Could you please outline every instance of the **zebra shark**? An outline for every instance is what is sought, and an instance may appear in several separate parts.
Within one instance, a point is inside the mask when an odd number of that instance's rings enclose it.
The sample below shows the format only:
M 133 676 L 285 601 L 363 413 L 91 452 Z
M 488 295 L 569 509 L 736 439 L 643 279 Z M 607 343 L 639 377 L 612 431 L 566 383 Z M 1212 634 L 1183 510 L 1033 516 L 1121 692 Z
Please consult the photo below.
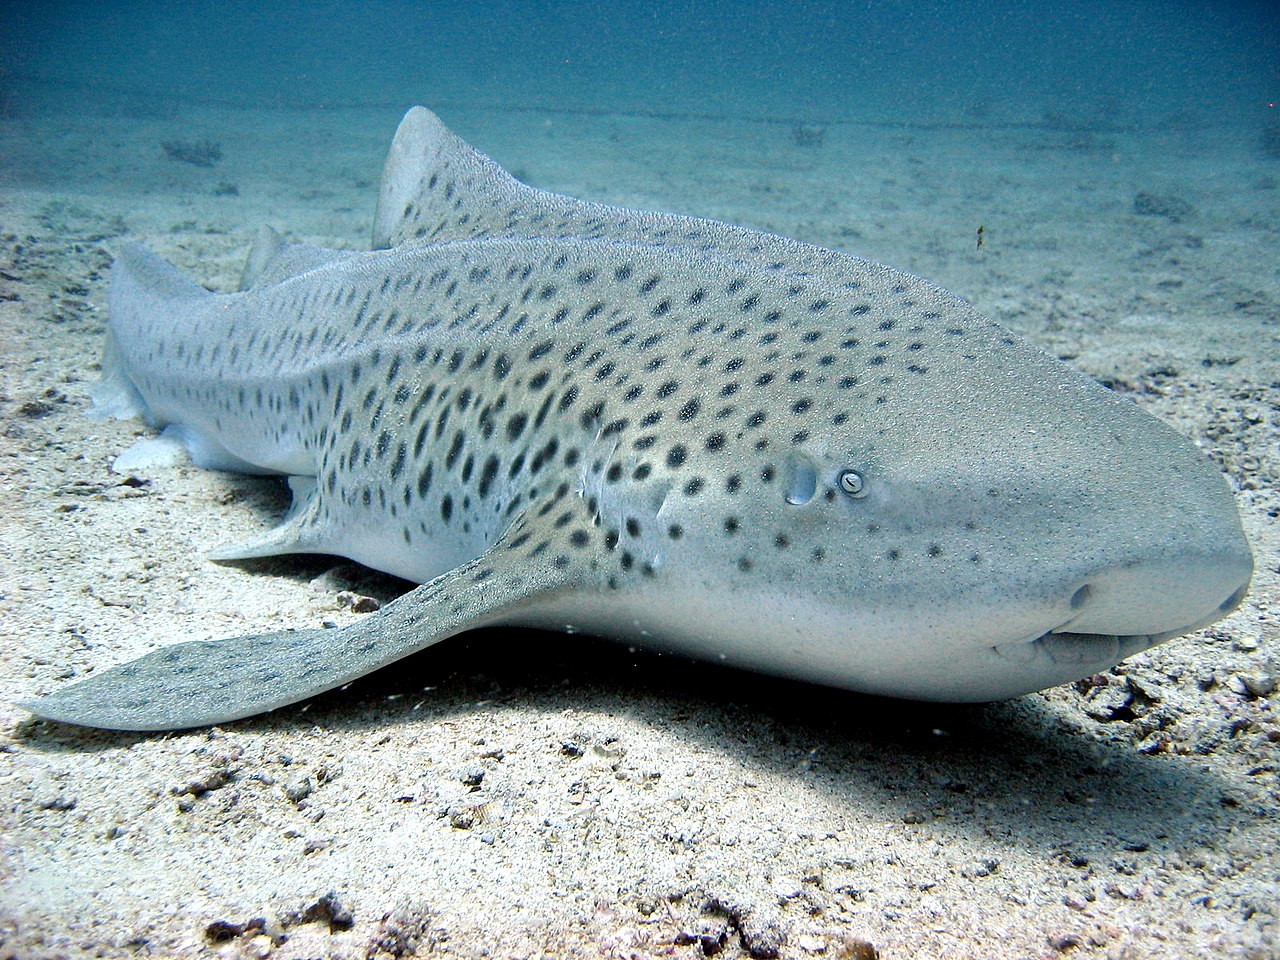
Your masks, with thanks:
M 213 551 L 222 560 L 311 552 L 340 555 L 422 584 L 354 625 L 175 643 L 21 705 L 42 718 L 110 729 L 174 729 L 225 722 L 296 703 L 470 628 L 495 624 L 585 631 L 664 651 L 879 695 L 955 702 L 1007 698 L 1078 678 L 1225 616 L 1243 600 L 1253 565 L 1229 485 L 1190 440 L 981 315 L 967 302 L 923 280 L 872 261 L 722 222 L 590 203 L 526 187 L 417 106 L 402 119 L 384 169 L 370 252 L 326 250 L 264 233 L 250 255 L 238 293 L 212 294 L 139 246 L 124 247 L 113 268 L 100 411 L 161 426 L 201 467 L 286 475 L 295 501 L 281 523 L 254 541 Z

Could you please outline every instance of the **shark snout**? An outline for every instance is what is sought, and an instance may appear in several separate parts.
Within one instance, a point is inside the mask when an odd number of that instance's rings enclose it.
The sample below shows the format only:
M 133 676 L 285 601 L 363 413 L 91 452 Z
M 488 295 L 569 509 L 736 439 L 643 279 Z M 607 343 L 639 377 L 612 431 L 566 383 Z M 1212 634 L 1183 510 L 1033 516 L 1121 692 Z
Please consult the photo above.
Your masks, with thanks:
M 1239 605 L 1247 591 L 1253 565 L 1252 556 L 1242 534 L 1222 547 L 1209 550 L 1165 554 L 1104 568 L 1081 580 L 1070 592 L 1066 605 L 1070 616 L 1054 633 L 1152 637 L 1151 643 L 1191 630 L 1226 615 Z

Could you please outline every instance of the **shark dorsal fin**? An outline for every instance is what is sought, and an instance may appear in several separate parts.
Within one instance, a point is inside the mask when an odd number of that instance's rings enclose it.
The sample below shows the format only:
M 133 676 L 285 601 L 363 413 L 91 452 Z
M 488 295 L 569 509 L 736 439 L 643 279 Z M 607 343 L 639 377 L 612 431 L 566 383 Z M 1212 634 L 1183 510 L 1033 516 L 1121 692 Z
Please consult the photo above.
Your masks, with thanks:
M 434 113 L 418 105 L 409 110 L 398 127 L 384 167 L 372 239 L 375 250 L 415 241 L 441 242 L 510 235 L 512 218 L 521 220 L 531 199 L 553 197 L 522 184 L 489 158 L 452 133 Z
M 830 250 L 714 220 L 637 210 L 569 197 L 528 186 L 506 172 L 499 164 L 452 133 L 434 113 L 418 105 L 409 110 L 398 128 L 385 163 L 373 233 L 373 248 L 382 249 L 413 243 L 441 243 L 494 238 L 572 238 L 582 240 L 604 238 L 629 243 L 677 246 L 747 260 L 767 255 L 798 273 L 847 269 L 849 262 Z M 867 261 L 856 261 L 861 269 L 880 269 Z M 835 277 L 838 283 L 851 279 L 843 273 Z
M 259 231 L 242 272 L 239 288 L 242 291 L 257 287 L 271 286 L 353 255 L 354 251 L 336 250 L 303 243 L 289 243 L 272 227 L 263 225 Z

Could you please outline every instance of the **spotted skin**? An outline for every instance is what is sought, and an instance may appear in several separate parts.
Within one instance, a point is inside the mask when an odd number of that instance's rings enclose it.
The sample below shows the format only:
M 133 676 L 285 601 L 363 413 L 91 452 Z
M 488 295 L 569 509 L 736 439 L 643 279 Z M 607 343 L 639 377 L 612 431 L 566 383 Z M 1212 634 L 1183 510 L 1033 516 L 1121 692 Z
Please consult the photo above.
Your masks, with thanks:
M 472 626 L 497 623 L 580 629 L 746 667 L 879 693 L 961 701 L 1010 696 L 1089 673 L 1135 651 L 1220 617 L 1241 599 L 1252 565 L 1228 487 L 1188 441 L 1087 378 L 1016 338 L 943 289 L 876 263 L 714 221 L 621 210 L 525 188 L 417 107 L 402 122 L 386 167 L 370 254 L 288 244 L 266 232 L 248 260 L 241 293 L 213 296 L 140 247 L 122 250 L 114 272 L 103 406 L 175 432 L 202 465 L 289 475 L 296 503 L 281 525 L 255 541 L 216 551 L 221 559 L 306 551 L 339 554 L 425 585 L 354 627 L 178 645 L 24 705 L 43 717 L 96 726 L 156 730 L 219 722 L 293 703 Z

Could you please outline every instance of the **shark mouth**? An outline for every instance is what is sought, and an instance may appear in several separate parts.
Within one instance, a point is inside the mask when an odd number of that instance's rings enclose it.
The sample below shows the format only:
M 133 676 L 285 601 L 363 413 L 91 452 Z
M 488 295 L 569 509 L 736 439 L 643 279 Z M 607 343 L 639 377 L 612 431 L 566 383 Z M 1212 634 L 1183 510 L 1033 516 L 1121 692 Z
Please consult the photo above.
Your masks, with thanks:
M 1070 621 L 1036 636 L 992 646 L 989 650 L 1001 659 L 1013 663 L 1028 664 L 1038 660 L 1056 664 L 1098 669 L 1112 665 L 1141 651 L 1208 626 L 1234 611 L 1242 602 L 1249 588 L 1247 583 L 1235 591 L 1210 615 L 1190 625 L 1176 629 L 1148 634 L 1121 635 L 1069 632 Z
M 1012 663 L 1027 664 L 1040 660 L 1055 664 L 1100 668 L 1114 664 L 1147 648 L 1187 632 L 1183 629 L 1163 633 L 1142 635 L 1114 635 L 1090 634 L 1050 631 L 1028 640 L 1021 640 L 990 647 L 991 651 L 1001 659 Z

